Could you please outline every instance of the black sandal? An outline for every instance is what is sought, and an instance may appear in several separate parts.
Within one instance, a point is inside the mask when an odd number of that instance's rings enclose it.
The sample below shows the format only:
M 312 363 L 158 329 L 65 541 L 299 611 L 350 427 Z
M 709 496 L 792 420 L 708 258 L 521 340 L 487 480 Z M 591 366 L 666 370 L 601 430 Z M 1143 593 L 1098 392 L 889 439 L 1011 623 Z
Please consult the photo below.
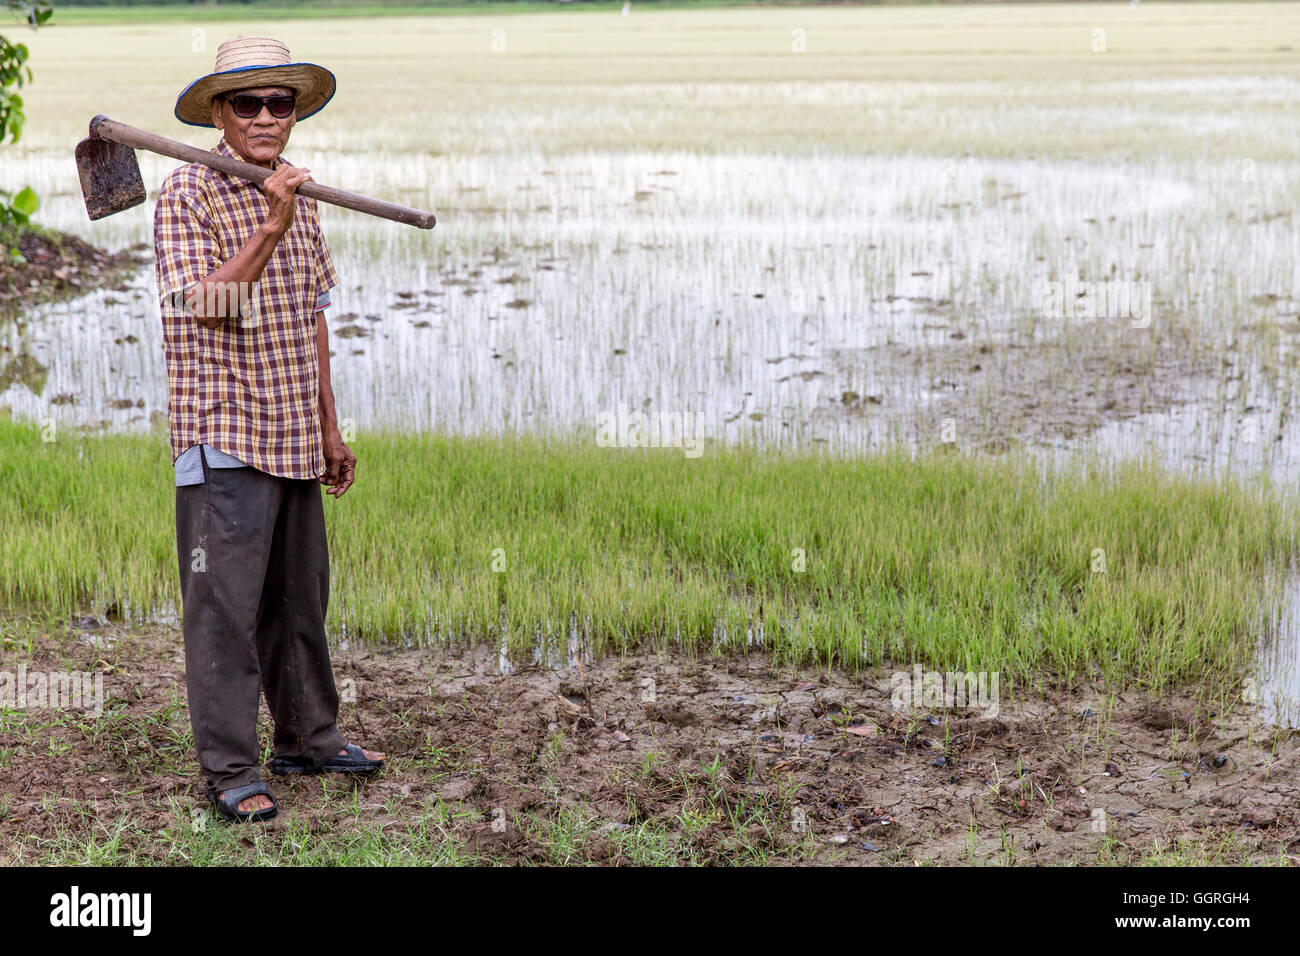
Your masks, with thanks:
M 367 774 L 381 770 L 384 764 L 384 760 L 372 760 L 366 757 L 362 748 L 354 744 L 345 744 L 346 754 L 336 754 L 319 767 L 315 767 L 309 758 L 278 756 L 272 758 L 270 766 L 272 773 L 280 775 L 332 772 Z
M 212 801 L 219 814 L 238 822 L 253 822 L 272 818 L 277 815 L 278 806 L 272 793 L 264 782 L 259 780 L 247 785 L 212 794 Z M 254 795 L 265 795 L 271 799 L 272 807 L 250 811 L 238 811 L 238 804 Z

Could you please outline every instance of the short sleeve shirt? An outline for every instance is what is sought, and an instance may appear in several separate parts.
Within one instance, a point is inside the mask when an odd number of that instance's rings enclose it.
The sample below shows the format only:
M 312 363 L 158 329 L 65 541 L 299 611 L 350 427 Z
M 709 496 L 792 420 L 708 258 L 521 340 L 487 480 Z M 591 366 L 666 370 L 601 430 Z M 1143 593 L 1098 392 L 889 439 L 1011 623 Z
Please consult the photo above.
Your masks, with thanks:
M 258 185 L 196 163 L 177 167 L 165 178 L 156 203 L 154 223 L 155 266 L 169 385 L 169 432 L 173 461 L 190 446 L 204 443 L 271 475 L 297 479 L 317 478 L 325 471 L 319 415 L 319 371 L 315 337 L 317 299 L 339 281 L 320 228 L 316 201 L 299 194 L 293 223 L 276 246 L 259 280 L 247 289 L 227 288 L 204 304 L 230 316 L 216 329 L 207 329 L 185 311 L 184 291 L 236 255 L 267 215 L 268 202 Z M 222 138 L 212 152 L 242 159 Z M 248 295 L 248 307 L 235 315 L 236 303 L 242 295 Z

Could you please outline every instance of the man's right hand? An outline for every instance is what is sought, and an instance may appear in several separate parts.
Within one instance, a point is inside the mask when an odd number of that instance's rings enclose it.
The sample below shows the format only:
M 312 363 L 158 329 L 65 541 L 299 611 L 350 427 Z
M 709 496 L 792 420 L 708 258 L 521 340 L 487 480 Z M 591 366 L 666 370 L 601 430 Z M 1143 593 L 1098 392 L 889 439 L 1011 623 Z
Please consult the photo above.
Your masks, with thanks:
M 304 182 L 312 181 L 308 167 L 295 167 L 281 160 L 277 167 L 263 183 L 261 188 L 268 201 L 269 207 L 267 215 L 262 224 L 263 228 L 277 240 L 285 234 L 292 224 L 296 206 L 295 189 Z

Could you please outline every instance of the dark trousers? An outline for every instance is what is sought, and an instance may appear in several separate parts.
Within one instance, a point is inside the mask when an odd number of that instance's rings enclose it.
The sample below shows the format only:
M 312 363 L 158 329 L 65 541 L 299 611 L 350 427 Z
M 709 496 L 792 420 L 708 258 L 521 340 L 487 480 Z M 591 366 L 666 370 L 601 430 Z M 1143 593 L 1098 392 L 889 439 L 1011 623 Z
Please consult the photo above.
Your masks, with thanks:
M 188 702 L 198 757 L 210 794 L 260 780 L 257 734 L 259 690 L 263 691 L 274 722 L 274 754 L 310 758 L 317 768 L 344 747 L 345 739 L 336 724 L 339 700 L 331 668 L 324 625 L 328 602 L 329 568 L 320 482 L 276 477 L 252 468 L 211 468 L 203 458 L 204 483 L 176 488 L 176 515 Z

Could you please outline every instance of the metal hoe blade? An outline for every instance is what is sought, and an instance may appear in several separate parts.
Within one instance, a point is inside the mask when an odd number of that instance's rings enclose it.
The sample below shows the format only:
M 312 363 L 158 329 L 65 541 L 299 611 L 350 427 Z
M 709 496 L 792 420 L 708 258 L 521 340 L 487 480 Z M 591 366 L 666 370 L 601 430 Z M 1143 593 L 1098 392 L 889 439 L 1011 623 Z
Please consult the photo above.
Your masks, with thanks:
M 92 136 L 79 142 L 75 149 L 75 156 L 89 220 L 97 220 L 143 203 L 147 196 L 134 150 L 122 144 Z

